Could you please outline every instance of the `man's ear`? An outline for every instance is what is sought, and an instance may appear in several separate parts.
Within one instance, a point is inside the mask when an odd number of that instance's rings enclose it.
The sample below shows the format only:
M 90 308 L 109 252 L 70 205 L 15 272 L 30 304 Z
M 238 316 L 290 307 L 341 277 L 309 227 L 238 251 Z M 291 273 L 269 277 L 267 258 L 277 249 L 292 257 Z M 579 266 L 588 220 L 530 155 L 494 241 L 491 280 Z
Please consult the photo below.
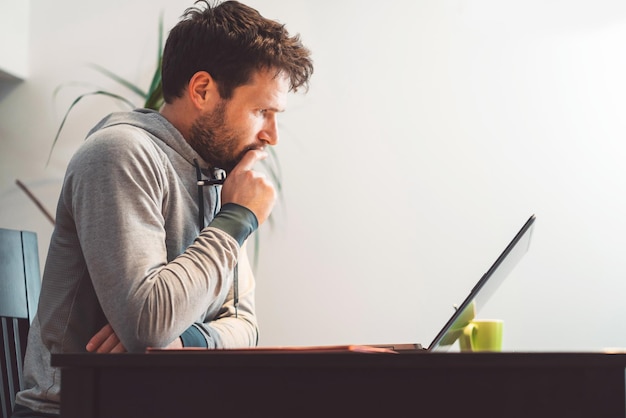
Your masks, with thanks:
M 219 97 L 219 92 L 216 83 L 209 73 L 204 71 L 199 71 L 193 75 L 189 82 L 188 89 L 188 94 L 191 101 L 196 109 L 204 109 L 207 107 L 211 107 Z

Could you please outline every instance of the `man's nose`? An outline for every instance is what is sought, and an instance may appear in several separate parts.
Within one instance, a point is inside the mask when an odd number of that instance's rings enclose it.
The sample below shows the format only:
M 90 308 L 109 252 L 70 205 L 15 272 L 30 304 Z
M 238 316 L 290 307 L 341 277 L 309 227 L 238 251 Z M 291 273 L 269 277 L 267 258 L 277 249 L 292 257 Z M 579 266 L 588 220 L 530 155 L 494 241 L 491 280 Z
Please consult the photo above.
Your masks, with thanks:
M 267 118 L 263 127 L 262 131 L 260 132 L 259 139 L 263 141 L 272 146 L 277 145 L 279 138 L 279 133 L 277 120 L 276 115 L 271 115 L 273 116 Z

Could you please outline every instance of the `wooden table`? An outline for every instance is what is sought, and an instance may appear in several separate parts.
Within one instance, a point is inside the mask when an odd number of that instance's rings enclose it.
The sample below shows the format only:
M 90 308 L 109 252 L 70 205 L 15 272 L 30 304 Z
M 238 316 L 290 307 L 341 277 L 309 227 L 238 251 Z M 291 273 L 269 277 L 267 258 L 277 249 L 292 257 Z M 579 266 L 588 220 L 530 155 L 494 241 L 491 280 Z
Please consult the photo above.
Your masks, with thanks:
M 201 351 L 161 352 L 142 354 L 60 354 L 52 355 L 52 365 L 62 368 L 62 418 L 257 417 L 421 417 L 479 417 L 622 418 L 626 416 L 625 372 L 626 354 L 578 353 L 453 353 L 397 354 L 261 352 Z

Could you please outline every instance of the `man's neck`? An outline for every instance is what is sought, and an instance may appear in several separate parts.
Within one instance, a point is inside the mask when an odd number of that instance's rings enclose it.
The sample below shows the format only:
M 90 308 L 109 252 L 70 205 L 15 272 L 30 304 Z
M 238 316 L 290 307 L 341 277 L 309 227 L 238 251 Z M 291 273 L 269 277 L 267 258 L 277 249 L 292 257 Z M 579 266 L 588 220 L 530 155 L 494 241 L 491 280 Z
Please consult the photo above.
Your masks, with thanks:
M 165 103 L 160 110 L 160 114 L 168 120 L 182 135 L 186 139 L 188 138 L 193 122 L 193 113 L 191 109 L 185 109 L 185 104 L 181 101 L 178 100 L 172 103 Z

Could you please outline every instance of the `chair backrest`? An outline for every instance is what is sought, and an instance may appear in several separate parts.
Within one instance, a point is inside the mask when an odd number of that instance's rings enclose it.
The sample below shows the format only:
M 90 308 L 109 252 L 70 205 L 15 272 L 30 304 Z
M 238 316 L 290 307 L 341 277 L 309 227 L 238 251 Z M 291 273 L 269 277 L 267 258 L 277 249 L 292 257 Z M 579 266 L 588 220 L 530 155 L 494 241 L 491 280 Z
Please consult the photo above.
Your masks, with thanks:
M 0 364 L 2 368 L 2 378 L 0 382 L 0 389 L 1 415 L 6 418 L 11 415 L 15 400 L 16 393 L 23 388 L 22 368 L 26 347 L 28 331 L 36 312 L 41 285 L 37 238 L 36 233 L 25 231 L 19 231 L 0 228 L 0 317 L 2 336 L 0 343 Z

